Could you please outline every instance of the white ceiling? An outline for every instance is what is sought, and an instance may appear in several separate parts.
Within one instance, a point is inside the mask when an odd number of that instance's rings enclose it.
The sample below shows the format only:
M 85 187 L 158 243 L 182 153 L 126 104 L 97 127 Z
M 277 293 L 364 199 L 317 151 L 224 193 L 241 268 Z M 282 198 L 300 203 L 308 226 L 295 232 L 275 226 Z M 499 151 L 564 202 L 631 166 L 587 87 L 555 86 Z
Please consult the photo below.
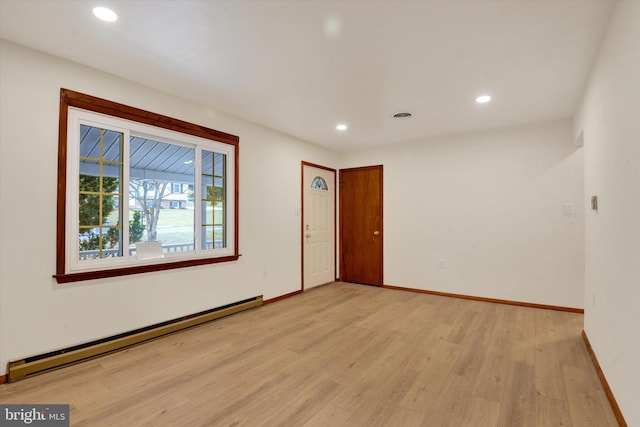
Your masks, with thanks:
M 615 2 L 606 0 L 284 1 L 131 0 L 121 1 L 0 0 L 0 37 L 109 72 L 215 108 L 314 143 L 340 150 L 429 138 L 434 136 L 571 117 L 576 107 Z M 97 5 L 109 5 L 119 16 L 117 23 L 104 23 L 94 18 L 90 10 Z M 398 111 L 410 111 L 414 117 L 408 120 L 395 120 L 390 117 Z M 493 102 L 483 105 L 475 104 L 476 96 L 491 93 Z M 350 126 L 346 132 L 339 132 L 334 127 L 342 121 Z

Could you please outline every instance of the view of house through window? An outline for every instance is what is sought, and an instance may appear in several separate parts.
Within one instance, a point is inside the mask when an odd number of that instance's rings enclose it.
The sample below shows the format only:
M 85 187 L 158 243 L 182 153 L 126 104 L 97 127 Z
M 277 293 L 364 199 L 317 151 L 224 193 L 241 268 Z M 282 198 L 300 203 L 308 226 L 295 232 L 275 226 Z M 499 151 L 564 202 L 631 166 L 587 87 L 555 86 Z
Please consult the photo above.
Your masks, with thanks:
M 130 139 L 128 200 L 130 228 L 134 225 L 140 228 L 141 234 L 134 234 L 130 229 L 129 238 L 130 250 L 134 251 L 135 243 L 142 241 L 161 241 L 164 252 L 195 251 L 194 238 L 195 216 L 193 187 L 195 149 L 133 136 Z
M 69 106 L 65 155 L 67 161 L 65 219 L 65 255 L 64 273 L 58 273 L 65 281 L 65 274 L 130 268 L 140 264 L 178 263 L 189 261 L 184 266 L 237 258 L 235 197 L 227 197 L 235 194 L 236 145 L 85 110 Z M 151 257 L 141 246 L 139 258 L 137 246 L 150 241 L 162 252 Z M 120 274 L 133 274 L 135 270 L 128 270 Z
M 136 252 L 136 243 L 161 241 L 164 253 L 196 251 L 195 236 L 196 215 L 194 195 L 195 179 L 195 148 L 159 141 L 151 138 L 130 135 L 128 147 L 124 147 L 124 133 L 92 126 L 80 124 L 79 206 L 78 259 L 82 261 L 113 257 L 134 256 Z M 201 149 L 201 222 L 201 249 L 225 248 L 226 244 L 226 154 Z M 123 185 L 124 164 L 128 164 L 128 185 Z M 128 217 L 127 227 L 123 227 L 122 217 Z M 128 159 L 123 161 L 123 152 L 128 152 Z M 124 242 L 128 242 L 127 251 L 124 250 Z

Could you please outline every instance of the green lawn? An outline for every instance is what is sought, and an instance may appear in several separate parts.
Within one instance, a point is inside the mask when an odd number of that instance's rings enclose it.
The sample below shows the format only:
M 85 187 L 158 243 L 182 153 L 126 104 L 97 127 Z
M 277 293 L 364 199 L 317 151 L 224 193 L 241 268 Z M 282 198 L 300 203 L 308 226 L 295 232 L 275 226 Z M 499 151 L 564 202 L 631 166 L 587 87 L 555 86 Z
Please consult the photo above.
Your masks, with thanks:
M 194 209 L 161 209 L 158 222 L 157 231 L 157 239 L 166 245 L 170 244 L 187 243 L 193 243 Z M 116 210 L 108 217 L 108 221 L 114 224 L 118 222 L 118 214 Z M 221 233 L 216 233 L 216 239 L 222 239 Z M 133 211 L 130 211 L 130 219 L 133 220 Z M 146 240 L 146 231 L 143 239 Z
M 195 214 L 193 209 L 161 209 L 160 212 L 158 224 L 158 232 L 161 228 L 180 227 L 193 227 Z M 131 219 L 133 215 L 131 211 Z
M 194 238 L 193 234 L 194 216 L 194 210 L 190 209 L 161 209 L 158 220 L 157 231 L 157 240 L 165 244 L 193 243 Z M 131 218 L 134 212 L 130 212 Z M 146 233 L 142 240 L 146 239 Z

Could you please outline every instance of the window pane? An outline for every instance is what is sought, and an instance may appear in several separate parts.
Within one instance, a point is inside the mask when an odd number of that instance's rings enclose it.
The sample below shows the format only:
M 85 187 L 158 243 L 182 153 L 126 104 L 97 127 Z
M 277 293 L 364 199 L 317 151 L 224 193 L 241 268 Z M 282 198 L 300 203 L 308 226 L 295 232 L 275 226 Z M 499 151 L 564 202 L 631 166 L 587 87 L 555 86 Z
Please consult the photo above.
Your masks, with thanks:
M 120 230 L 116 227 L 112 228 L 97 227 L 91 229 L 87 232 L 79 236 L 79 260 L 84 261 L 105 258 L 121 257 L 122 255 L 120 242 L 121 234 Z
M 202 240 L 201 244 L 203 249 L 213 249 L 214 241 L 213 230 L 213 226 L 203 226 L 202 229 Z
M 215 226 L 213 227 L 214 231 L 214 247 L 217 248 L 221 248 L 226 247 L 226 228 L 222 226 Z
M 202 224 L 205 225 L 213 225 L 214 221 L 213 216 L 214 210 L 214 206 L 213 202 L 209 201 L 203 201 L 202 204 Z
M 213 176 L 213 172 L 214 158 L 215 153 L 210 151 L 202 150 L 201 166 L 202 174 Z
M 224 178 L 215 177 L 214 180 L 214 200 L 223 201 L 225 200 L 225 191 Z
M 225 228 L 222 226 L 215 225 L 217 226 L 202 226 L 202 245 L 203 249 L 217 249 L 225 247 Z
M 203 167 L 201 180 L 202 192 L 201 197 L 201 202 L 203 206 L 202 218 L 203 224 L 203 249 L 220 248 L 226 247 L 226 175 L 226 155 L 204 150 L 202 152 L 202 165 Z
M 112 163 L 121 163 L 122 145 L 123 135 L 121 132 L 84 125 L 80 125 L 80 157 L 85 158 L 100 159 L 107 164 Z
M 119 257 L 123 255 L 120 250 L 121 246 L 120 242 L 122 237 L 121 228 L 118 223 L 112 223 L 108 220 L 105 224 L 92 226 L 81 226 L 78 239 L 79 258 L 81 260 L 95 259 L 113 257 Z
M 79 193 L 79 220 L 80 232 L 82 233 L 84 228 L 98 227 L 101 221 L 99 213 L 101 196 L 97 194 L 89 194 Z
M 129 207 L 134 211 L 139 212 L 142 231 L 134 236 L 130 226 L 130 244 L 132 248 L 138 241 L 161 241 L 165 252 L 195 251 L 194 229 L 195 225 L 195 214 L 193 202 L 194 168 L 195 149 L 139 137 L 130 137 L 130 158 Z M 129 220 L 133 221 L 133 213 Z
M 223 226 L 225 222 L 224 219 L 224 210 L 223 205 L 221 202 L 217 202 L 214 204 L 213 211 L 213 224 L 215 225 L 219 225 Z
M 225 171 L 226 169 L 226 155 L 218 153 L 214 153 L 214 175 L 222 177 L 226 175 Z
M 84 260 L 122 256 L 120 243 L 122 239 L 120 223 L 120 210 L 122 195 L 120 191 L 120 186 L 123 164 L 120 162 L 124 135 L 120 132 L 80 124 L 80 131 L 81 135 L 78 186 L 78 241 L 79 259 Z
M 202 200 L 213 200 L 214 191 L 213 186 L 213 178 L 212 176 L 208 176 L 203 174 L 202 177 Z

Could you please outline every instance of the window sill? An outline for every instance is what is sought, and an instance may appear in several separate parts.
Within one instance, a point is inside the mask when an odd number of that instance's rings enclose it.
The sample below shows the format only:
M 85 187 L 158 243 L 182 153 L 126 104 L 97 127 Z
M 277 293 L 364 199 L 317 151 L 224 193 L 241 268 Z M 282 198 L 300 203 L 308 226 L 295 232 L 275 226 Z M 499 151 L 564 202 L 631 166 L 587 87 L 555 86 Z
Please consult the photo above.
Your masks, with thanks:
M 83 272 L 59 274 L 52 275 L 58 283 L 67 283 L 113 277 L 136 274 L 173 269 L 226 262 L 237 261 L 241 255 L 232 255 L 222 257 L 186 260 L 181 261 L 152 264 L 110 269 L 106 270 L 89 271 Z

